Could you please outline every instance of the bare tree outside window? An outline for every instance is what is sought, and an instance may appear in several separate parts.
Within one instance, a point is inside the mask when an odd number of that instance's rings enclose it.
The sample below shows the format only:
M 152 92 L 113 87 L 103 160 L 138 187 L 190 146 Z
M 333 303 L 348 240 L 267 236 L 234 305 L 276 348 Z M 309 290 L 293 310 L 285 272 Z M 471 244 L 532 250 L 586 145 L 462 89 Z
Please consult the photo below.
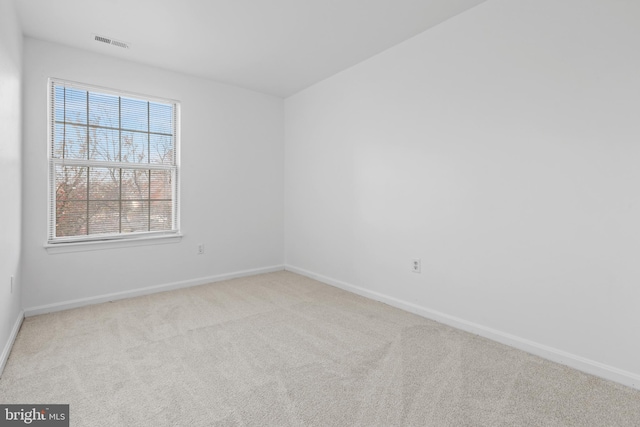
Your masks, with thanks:
M 90 89 L 52 82 L 52 133 L 50 155 L 52 183 L 52 201 L 55 205 L 52 214 L 49 241 L 54 242 L 69 237 L 123 235 L 134 233 L 176 231 L 176 185 L 177 174 L 175 124 L 177 104 L 97 92 Z

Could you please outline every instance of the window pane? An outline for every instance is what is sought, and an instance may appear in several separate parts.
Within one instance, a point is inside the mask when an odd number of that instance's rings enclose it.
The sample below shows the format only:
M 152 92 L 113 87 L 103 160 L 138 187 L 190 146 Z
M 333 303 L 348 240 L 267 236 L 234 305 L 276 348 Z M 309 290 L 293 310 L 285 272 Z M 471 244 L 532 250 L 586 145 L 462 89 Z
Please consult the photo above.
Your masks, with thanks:
M 72 125 L 68 124 L 64 126 L 64 139 L 62 142 L 62 148 L 64 148 L 64 153 L 62 157 L 72 159 L 87 159 L 87 130 L 86 126 Z
M 122 131 L 121 135 L 122 151 L 122 162 L 139 163 L 148 163 L 148 134 L 146 133 Z
M 65 110 L 65 121 L 69 123 L 87 124 L 87 91 L 70 88 L 66 88 L 63 106 Z
M 89 233 L 92 234 L 115 233 L 119 232 L 120 215 L 119 214 L 119 201 L 89 201 Z
M 149 104 L 149 128 L 150 132 L 173 134 L 173 106 L 169 104 L 163 104 L 151 102 Z
M 132 232 L 149 231 L 149 201 L 122 201 L 122 232 Z
M 54 106 L 55 116 L 54 120 L 57 122 L 63 122 L 65 117 L 64 104 L 65 88 L 60 86 L 55 86 L 54 91 Z
M 120 178 L 120 169 L 116 168 L 103 168 L 91 167 L 89 174 L 89 197 L 91 201 L 102 200 L 119 200 Z
M 143 199 L 147 200 L 149 197 L 149 170 L 130 170 L 122 169 L 122 199 Z
M 58 205 L 69 200 L 86 200 L 87 194 L 87 168 L 83 167 L 56 165 L 55 173 L 56 187 L 56 204 Z
M 172 196 L 171 175 L 171 171 L 164 171 L 152 170 L 151 173 L 151 199 L 153 200 L 166 199 L 171 200 Z
M 87 234 L 87 205 L 86 201 L 67 201 L 56 204 L 56 237 L 84 235 Z
M 148 102 L 139 100 L 121 97 L 121 125 L 123 129 L 144 131 L 148 131 Z
M 89 124 L 94 125 L 116 128 L 119 128 L 119 96 L 89 92 Z
M 162 164 L 173 164 L 173 136 L 150 134 L 150 153 L 151 163 Z
M 53 144 L 52 158 L 64 158 L 64 138 L 65 134 L 64 130 L 66 125 L 62 124 L 56 123 L 54 127 Z
M 150 231 L 164 231 L 172 229 L 172 202 L 168 201 L 151 201 L 151 213 L 150 220 L 151 218 L 150 227 Z
M 99 128 L 90 128 L 89 134 L 90 136 L 90 160 L 109 161 L 120 161 L 120 146 L 119 142 L 120 134 L 118 130 Z

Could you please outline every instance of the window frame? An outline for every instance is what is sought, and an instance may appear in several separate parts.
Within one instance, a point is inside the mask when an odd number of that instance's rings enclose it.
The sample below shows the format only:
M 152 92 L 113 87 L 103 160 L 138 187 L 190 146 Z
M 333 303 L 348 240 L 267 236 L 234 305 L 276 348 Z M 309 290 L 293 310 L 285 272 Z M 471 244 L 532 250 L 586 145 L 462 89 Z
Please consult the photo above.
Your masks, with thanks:
M 49 252 L 68 252 L 72 251 L 102 249 L 106 246 L 111 247 L 137 246 L 143 244 L 155 244 L 177 242 L 182 236 L 180 226 L 180 177 L 181 173 L 180 158 L 180 102 L 176 100 L 109 88 L 57 78 L 49 78 L 47 85 L 47 129 L 47 142 L 48 182 L 47 201 L 47 237 L 45 246 Z M 174 159 L 173 164 L 121 162 L 105 161 L 85 159 L 67 159 L 54 157 L 55 131 L 55 86 L 61 86 L 99 94 L 110 95 L 137 100 L 173 105 L 172 123 L 173 127 L 173 143 Z M 109 233 L 56 237 L 56 211 L 57 197 L 56 168 L 59 164 L 82 167 L 108 167 L 126 169 L 151 170 L 161 170 L 170 171 L 173 182 L 171 186 L 172 225 L 170 230 Z M 122 124 L 119 123 L 118 130 L 122 131 Z M 87 126 L 89 126 L 89 117 L 87 117 Z

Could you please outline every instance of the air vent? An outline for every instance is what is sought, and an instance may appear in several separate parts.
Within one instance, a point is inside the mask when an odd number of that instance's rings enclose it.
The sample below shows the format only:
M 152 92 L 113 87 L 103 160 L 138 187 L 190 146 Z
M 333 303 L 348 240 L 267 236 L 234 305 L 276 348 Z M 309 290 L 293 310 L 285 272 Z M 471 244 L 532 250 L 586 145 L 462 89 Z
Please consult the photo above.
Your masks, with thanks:
M 123 48 L 129 48 L 128 44 L 126 43 L 114 40 L 111 40 L 111 44 L 115 46 L 117 46 Z
M 129 48 L 129 44 L 121 41 L 116 40 L 106 37 L 98 35 L 94 35 L 94 40 L 100 42 L 108 44 L 127 49 Z

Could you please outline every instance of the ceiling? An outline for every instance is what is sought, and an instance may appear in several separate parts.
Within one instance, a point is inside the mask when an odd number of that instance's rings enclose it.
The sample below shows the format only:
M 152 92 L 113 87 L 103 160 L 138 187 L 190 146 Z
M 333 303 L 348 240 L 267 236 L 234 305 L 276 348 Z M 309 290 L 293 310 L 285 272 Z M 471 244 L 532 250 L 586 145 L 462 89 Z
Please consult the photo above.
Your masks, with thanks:
M 282 97 L 286 97 L 376 54 L 475 6 L 486 0 L 54 0 L 15 0 L 25 35 L 226 83 Z M 96 34 L 130 44 L 130 48 L 126 49 L 95 41 Z

